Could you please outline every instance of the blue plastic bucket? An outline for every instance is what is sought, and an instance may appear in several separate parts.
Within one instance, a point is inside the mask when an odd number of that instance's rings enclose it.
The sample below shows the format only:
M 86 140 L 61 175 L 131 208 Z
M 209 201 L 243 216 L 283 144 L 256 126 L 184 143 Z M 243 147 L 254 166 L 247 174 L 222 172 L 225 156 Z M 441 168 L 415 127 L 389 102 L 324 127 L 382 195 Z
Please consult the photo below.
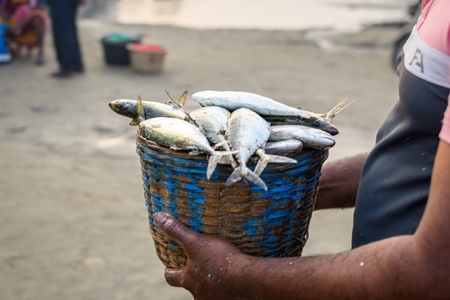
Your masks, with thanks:
M 6 24 L 0 23 L 0 64 L 10 62 L 12 59 L 12 57 L 8 50 L 7 45 L 7 43 L 5 39 L 5 32 L 7 28 Z

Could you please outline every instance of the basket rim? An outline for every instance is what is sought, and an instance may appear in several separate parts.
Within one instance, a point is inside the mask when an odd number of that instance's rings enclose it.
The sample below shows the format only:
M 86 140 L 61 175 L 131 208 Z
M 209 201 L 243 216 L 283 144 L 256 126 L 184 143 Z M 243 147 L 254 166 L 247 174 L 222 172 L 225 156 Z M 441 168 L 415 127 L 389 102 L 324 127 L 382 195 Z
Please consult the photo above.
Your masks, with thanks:
M 175 150 L 162 146 L 161 146 L 154 142 L 145 138 L 138 129 L 136 135 L 137 142 L 143 143 L 147 147 L 153 150 L 165 153 L 165 154 L 179 158 L 198 160 L 208 160 L 207 155 L 203 153 L 204 154 L 197 154 L 193 155 L 189 154 L 189 151 L 179 150 Z M 327 149 L 323 149 L 303 148 L 300 152 L 293 154 L 287 154 L 282 156 L 286 157 L 296 159 L 311 153 L 317 152 L 324 153 L 330 151 Z M 247 165 L 252 165 L 257 164 L 249 159 Z

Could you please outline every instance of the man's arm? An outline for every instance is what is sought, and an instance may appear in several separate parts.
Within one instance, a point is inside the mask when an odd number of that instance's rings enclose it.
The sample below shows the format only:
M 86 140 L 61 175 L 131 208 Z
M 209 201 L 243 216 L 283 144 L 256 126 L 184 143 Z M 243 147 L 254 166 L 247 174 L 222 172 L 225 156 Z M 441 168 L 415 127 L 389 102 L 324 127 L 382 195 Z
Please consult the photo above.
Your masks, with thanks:
M 190 231 L 176 219 L 163 213 L 156 214 L 155 219 L 160 229 L 169 237 L 181 243 L 188 255 L 188 262 L 185 268 L 178 270 L 166 269 L 165 276 L 169 284 L 186 288 L 193 294 L 196 300 L 213 299 L 404 299 L 446 299 L 450 293 L 450 260 L 447 255 L 450 248 L 450 185 L 447 180 L 450 176 L 450 145 L 441 141 L 436 158 L 428 204 L 423 218 L 415 235 L 395 237 L 372 243 L 356 249 L 338 254 L 312 257 L 284 258 L 259 258 L 245 255 L 232 245 L 222 240 Z
M 319 186 L 318 195 L 315 206 L 315 210 L 335 208 L 345 208 L 354 207 L 362 169 L 368 155 L 368 153 L 365 153 L 324 164 L 322 170 L 322 174 Z

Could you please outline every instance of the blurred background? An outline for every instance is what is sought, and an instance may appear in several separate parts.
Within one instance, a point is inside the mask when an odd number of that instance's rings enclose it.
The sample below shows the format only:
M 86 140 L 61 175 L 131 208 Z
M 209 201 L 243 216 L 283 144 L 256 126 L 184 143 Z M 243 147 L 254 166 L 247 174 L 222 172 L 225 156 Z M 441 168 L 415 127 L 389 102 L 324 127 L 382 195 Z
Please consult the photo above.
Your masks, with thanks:
M 37 66 L 24 52 L 0 68 L 0 300 L 43 299 L 53 300 L 128 299 L 193 299 L 187 291 L 167 286 L 163 276 L 164 267 L 157 257 L 148 229 L 139 158 L 135 151 L 136 127 L 128 126 L 129 120 L 114 113 L 108 106 L 109 101 L 122 98 L 166 102 L 165 89 L 176 97 L 188 88 L 189 94 L 206 89 L 246 91 L 264 95 L 286 104 L 317 112 L 327 112 L 345 97 L 357 100 L 337 116 L 334 123 L 340 130 L 328 161 L 370 150 L 375 140 L 376 131 L 397 98 L 397 77 L 392 64 L 392 51 L 404 25 L 410 20 L 409 6 L 415 1 L 401 0 L 390 1 L 346 0 L 309 1 L 229 0 L 89 0 L 78 10 L 77 25 L 86 73 L 68 78 L 53 78 L 48 75 L 58 68 L 51 30 L 47 32 L 44 43 L 45 64 Z M 353 210 L 314 212 L 309 237 L 303 255 L 316 255 L 349 250 Z M 160 72 L 152 73 L 138 72 L 133 64 L 117 65 L 108 63 L 102 39 L 113 34 L 141 38 L 141 42 L 163 46 L 166 52 Z M 199 107 L 189 100 L 188 111 Z

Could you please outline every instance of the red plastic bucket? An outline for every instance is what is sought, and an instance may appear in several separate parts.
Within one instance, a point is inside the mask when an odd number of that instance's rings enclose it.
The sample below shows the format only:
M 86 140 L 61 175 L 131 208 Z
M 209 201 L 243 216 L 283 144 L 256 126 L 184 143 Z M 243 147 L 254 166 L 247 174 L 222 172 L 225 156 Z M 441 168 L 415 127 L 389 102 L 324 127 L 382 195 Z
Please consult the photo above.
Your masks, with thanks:
M 127 48 L 130 54 L 130 60 L 132 69 L 138 72 L 145 73 L 157 73 L 161 71 L 163 66 L 166 53 L 165 47 L 154 44 L 150 44 L 132 43 L 127 45 Z

